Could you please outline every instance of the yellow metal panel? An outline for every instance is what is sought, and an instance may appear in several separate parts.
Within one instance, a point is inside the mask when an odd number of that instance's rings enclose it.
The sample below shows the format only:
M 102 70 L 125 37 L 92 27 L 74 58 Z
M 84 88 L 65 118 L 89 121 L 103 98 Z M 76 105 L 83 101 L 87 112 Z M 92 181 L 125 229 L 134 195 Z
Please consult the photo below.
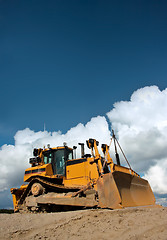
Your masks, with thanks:
M 75 160 L 71 160 L 66 167 L 66 178 L 63 182 L 65 186 L 75 185 L 76 186 L 83 186 L 88 184 L 89 180 L 89 165 L 88 161 L 85 160 L 87 159 L 77 159 Z
M 45 176 L 43 177 L 47 176 L 49 177 L 53 175 L 53 172 L 51 164 L 45 164 L 41 166 L 42 165 L 40 165 L 26 169 L 24 177 L 24 182 L 29 182 L 30 179 L 35 176 Z M 40 171 L 40 169 L 44 171 L 38 172 L 34 172 L 39 169 Z
M 63 182 L 65 186 L 75 185 L 80 186 L 86 185 L 91 181 L 97 181 L 99 175 L 97 170 L 97 166 L 96 163 L 89 163 L 93 161 L 92 157 L 86 160 L 88 161 L 81 162 L 81 163 L 77 163 L 77 160 L 79 161 L 78 162 L 82 161 L 82 159 L 75 160 L 75 164 L 72 164 L 73 161 L 71 161 L 71 165 L 68 165 L 66 168 L 66 178 Z
M 77 162 L 76 160 L 76 164 L 68 165 L 66 168 L 66 179 L 76 178 L 80 177 L 84 177 L 88 174 L 86 174 L 87 170 L 86 172 L 86 167 L 88 164 L 88 162 L 87 161 L 79 163 L 77 163 Z M 78 161 L 79 162 L 79 158 Z
M 89 173 L 88 174 L 90 179 L 93 180 L 97 180 L 99 176 L 97 169 L 97 167 L 96 163 L 92 163 L 94 164 L 89 164 L 88 169 Z
M 67 181 L 66 178 L 63 182 L 65 187 L 66 186 L 70 186 L 68 187 L 73 186 L 74 186 L 78 187 L 87 185 L 89 183 L 89 179 L 85 177 L 81 177 L 81 178 L 68 179 Z

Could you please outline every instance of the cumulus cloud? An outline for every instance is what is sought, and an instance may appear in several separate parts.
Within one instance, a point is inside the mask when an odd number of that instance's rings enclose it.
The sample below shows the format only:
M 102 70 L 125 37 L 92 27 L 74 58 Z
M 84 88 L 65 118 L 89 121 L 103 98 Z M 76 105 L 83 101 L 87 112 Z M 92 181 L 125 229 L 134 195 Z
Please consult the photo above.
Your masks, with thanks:
M 115 103 L 113 108 L 107 115 L 112 124 L 112 128 L 116 130 L 116 133 L 122 146 L 126 151 L 129 160 L 133 168 L 142 173 L 144 173 L 144 177 L 148 179 L 152 187 L 155 192 L 160 194 L 167 193 L 167 124 L 167 89 L 160 91 L 157 86 L 153 86 L 140 89 L 134 92 L 131 97 L 130 101 L 124 101 Z
M 133 169 L 137 172 L 142 173 L 146 179 L 148 179 L 154 192 L 158 195 L 159 199 L 167 195 L 167 112 L 167 89 L 160 91 L 157 86 L 152 86 L 139 89 L 133 93 L 129 101 L 123 101 L 115 103 L 111 111 L 107 113 L 107 116 L 126 155 Z M 0 194 L 4 196 L 4 195 L 10 187 L 15 187 L 20 186 L 23 182 L 23 177 L 25 169 L 29 166 L 28 160 L 32 155 L 32 149 L 45 146 L 49 143 L 51 147 L 60 146 L 65 142 L 71 147 L 90 138 L 94 138 L 103 143 L 110 144 L 111 135 L 106 117 L 102 116 L 93 117 L 86 125 L 80 123 L 75 127 L 72 128 L 63 135 L 60 131 L 56 132 L 52 132 L 43 131 L 35 132 L 27 128 L 23 130 L 18 131 L 14 137 L 15 141 L 15 145 L 3 145 L 0 149 Z M 77 156 L 81 155 L 79 146 L 77 152 Z M 87 149 L 87 153 L 89 153 L 90 149 Z

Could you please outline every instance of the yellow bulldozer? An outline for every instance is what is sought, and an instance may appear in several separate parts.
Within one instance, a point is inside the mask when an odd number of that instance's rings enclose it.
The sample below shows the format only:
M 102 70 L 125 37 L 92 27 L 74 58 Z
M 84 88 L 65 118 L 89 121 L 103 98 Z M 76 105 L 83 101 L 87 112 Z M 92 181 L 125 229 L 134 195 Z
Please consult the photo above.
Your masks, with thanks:
M 91 154 L 85 154 L 84 149 L 84 143 L 79 143 L 81 146 L 81 157 L 76 159 L 76 145 L 72 148 L 68 147 L 66 143 L 61 147 L 52 148 L 49 146 L 43 149 L 34 149 L 33 153 L 34 157 L 30 159 L 31 167 L 25 170 L 24 179 L 25 184 L 24 184 L 19 188 L 12 188 L 11 191 L 13 198 L 14 211 L 59 211 L 84 208 L 101 208 L 120 209 L 126 207 L 130 207 L 151 205 L 155 205 L 155 198 L 148 181 L 140 177 L 136 172 L 132 170 L 130 165 L 118 141 L 113 133 L 112 139 L 115 147 L 116 165 L 113 161 L 109 153 L 109 146 L 103 143 L 101 147 L 103 154 L 100 155 L 98 148 L 99 143 L 94 139 L 90 139 L 86 141 L 88 149 L 91 149 Z M 117 150 L 118 145 L 119 146 L 129 166 L 129 167 L 121 166 L 119 156 Z

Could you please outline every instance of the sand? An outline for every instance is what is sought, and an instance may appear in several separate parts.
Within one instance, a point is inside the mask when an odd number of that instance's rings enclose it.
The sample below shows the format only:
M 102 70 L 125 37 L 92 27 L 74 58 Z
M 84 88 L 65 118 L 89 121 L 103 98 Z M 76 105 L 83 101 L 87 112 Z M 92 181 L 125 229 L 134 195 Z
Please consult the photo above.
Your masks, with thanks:
M 162 239 L 167 240 L 167 208 L 163 207 L 164 208 L 134 208 L 119 210 L 96 209 L 65 212 L 49 213 L 44 213 L 32 214 L 34 213 L 22 214 L 18 213 L 12 214 L 0 214 L 0 239 L 48 239 L 67 240 L 84 239 L 88 240 L 107 239 L 107 240 L 112 239 L 122 240 L 131 239 L 144 240 L 142 239 L 153 240 Z

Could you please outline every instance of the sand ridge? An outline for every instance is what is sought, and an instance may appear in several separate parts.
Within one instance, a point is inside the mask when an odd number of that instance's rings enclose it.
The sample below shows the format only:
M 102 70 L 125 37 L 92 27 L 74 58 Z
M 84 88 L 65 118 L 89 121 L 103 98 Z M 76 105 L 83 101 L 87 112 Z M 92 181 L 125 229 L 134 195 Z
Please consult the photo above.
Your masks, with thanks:
M 0 214 L 0 239 L 50 239 L 65 240 L 84 239 L 88 240 L 107 239 L 115 239 L 119 240 L 124 239 L 135 239 L 139 240 L 146 239 L 155 240 L 160 239 L 167 240 L 167 208 L 163 207 L 164 208 L 132 208 L 120 210 L 96 209 L 64 212 L 52 213 L 43 213 L 31 214 L 33 213 L 23 214 L 18 213 L 12 214 Z

